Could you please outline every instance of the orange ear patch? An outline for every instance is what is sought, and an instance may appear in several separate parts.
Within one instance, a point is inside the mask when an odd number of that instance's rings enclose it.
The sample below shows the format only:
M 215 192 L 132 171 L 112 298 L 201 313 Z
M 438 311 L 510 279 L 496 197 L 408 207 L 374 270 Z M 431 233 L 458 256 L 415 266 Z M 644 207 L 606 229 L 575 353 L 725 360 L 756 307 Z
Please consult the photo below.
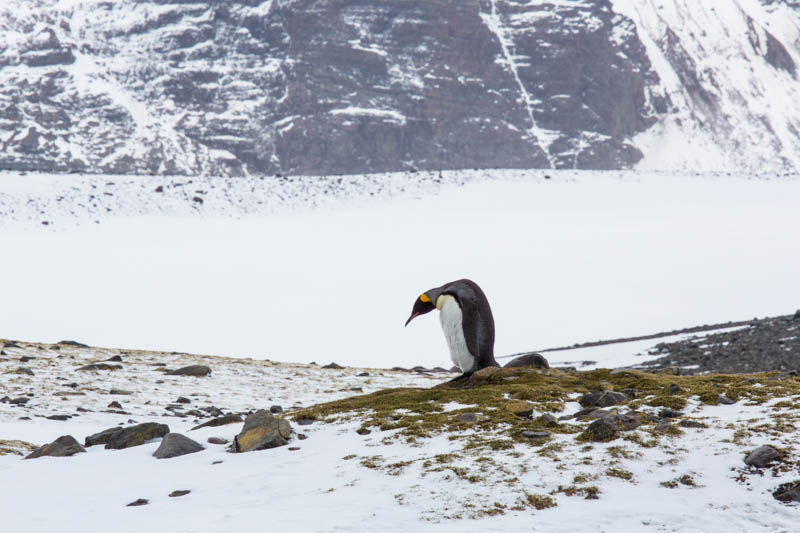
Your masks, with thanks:
M 420 301 L 427 303 L 431 303 L 431 299 L 426 295 L 428 294 L 423 293 L 419 298 Z

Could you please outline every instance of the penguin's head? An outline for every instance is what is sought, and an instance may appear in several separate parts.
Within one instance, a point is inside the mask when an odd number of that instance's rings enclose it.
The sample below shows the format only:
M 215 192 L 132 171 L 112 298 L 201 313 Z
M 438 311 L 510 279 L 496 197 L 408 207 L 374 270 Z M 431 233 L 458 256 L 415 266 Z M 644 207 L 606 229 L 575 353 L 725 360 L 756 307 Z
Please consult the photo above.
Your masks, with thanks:
M 416 317 L 436 309 L 435 300 L 432 300 L 430 296 L 426 293 L 422 293 L 416 300 L 412 309 L 412 313 L 404 325 L 406 326 Z

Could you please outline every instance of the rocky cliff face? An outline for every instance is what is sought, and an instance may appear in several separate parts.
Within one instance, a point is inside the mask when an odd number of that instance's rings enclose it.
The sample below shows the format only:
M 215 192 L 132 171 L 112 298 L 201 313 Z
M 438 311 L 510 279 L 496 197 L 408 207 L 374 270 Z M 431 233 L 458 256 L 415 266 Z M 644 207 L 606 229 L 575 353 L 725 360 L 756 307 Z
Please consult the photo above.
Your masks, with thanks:
M 334 0 L 201 1 L 141 0 L 102 1 L 16 0 L 0 8 L 0 167 L 54 171 L 239 175 L 268 173 L 323 174 L 415 169 L 485 168 L 626 168 L 638 163 L 667 168 L 684 165 L 718 168 L 771 165 L 777 169 L 800 168 L 800 85 L 797 80 L 800 7 L 792 0 L 704 3 L 702 8 L 680 0 L 592 0 L 544 3 L 525 0 Z

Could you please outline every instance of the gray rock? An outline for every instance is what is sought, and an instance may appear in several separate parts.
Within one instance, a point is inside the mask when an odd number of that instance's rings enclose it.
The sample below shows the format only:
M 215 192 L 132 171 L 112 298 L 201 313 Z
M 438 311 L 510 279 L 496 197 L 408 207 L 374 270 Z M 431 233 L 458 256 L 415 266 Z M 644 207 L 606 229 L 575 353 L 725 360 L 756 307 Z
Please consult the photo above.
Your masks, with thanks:
M 8 403 L 14 405 L 24 405 L 31 399 L 28 397 L 19 397 L 12 399 L 8 400 Z
M 800 502 L 800 481 L 795 481 L 780 485 L 773 493 L 773 497 L 777 500 L 787 503 L 790 502 Z
M 544 431 L 523 431 L 519 434 L 524 438 L 530 439 L 532 440 L 545 439 L 550 437 L 550 432 Z
M 238 453 L 272 448 L 286 445 L 292 430 L 291 426 L 287 420 L 274 417 L 268 410 L 260 410 L 246 418 L 242 431 L 234 439 L 234 451 Z
M 177 398 L 176 403 L 185 404 L 190 404 L 191 402 L 192 401 L 188 398 L 181 396 Z
M 463 413 L 458 416 L 458 421 L 464 423 L 473 423 L 483 421 L 488 419 L 488 417 L 484 415 L 477 413 Z
M 124 367 L 121 365 L 101 362 L 99 363 L 94 363 L 82 366 L 76 369 L 78 371 L 101 371 L 99 370 L 112 371 L 121 369 Z
M 173 491 L 167 496 L 172 497 L 181 497 L 189 494 L 192 492 L 189 490 L 175 490 L 177 491 Z
M 627 402 L 631 399 L 625 394 L 620 392 L 595 390 L 583 395 L 579 400 L 580 405 L 584 407 L 589 407 L 593 406 L 602 407 L 607 407 Z
M 277 414 L 283 412 L 283 410 L 282 406 L 278 405 L 274 405 L 270 407 L 270 412 L 274 414 Z
M 121 427 L 112 427 L 92 435 L 85 437 L 84 445 L 88 447 L 96 445 L 108 443 L 111 438 L 121 432 L 124 429 Z
M 113 401 L 109 403 L 107 407 L 113 409 L 122 409 L 122 405 L 117 401 Z
M 159 447 L 152 455 L 159 459 L 170 458 L 198 452 L 204 449 L 204 447 L 190 438 L 178 433 L 168 433 L 163 438 Z
M 120 389 L 112 388 L 109 392 L 110 395 L 130 395 L 135 394 L 131 391 L 129 391 Z
M 780 452 L 770 445 L 763 445 L 750 452 L 746 457 L 744 461 L 746 465 L 758 468 L 763 468 L 773 461 L 778 461 L 781 457 Z
M 302 426 L 309 425 L 313 424 L 315 421 L 314 419 L 306 418 L 301 418 L 297 420 L 296 421 L 297 424 Z
M 206 427 L 215 427 L 234 423 L 238 423 L 242 422 L 241 416 L 237 414 L 229 414 L 221 417 L 215 418 L 191 428 L 191 430 L 195 430 L 200 429 Z
M 66 435 L 58 438 L 53 442 L 38 448 L 24 458 L 27 459 L 32 459 L 44 456 L 62 457 L 71 456 L 78 453 L 85 453 L 86 451 L 78 442 L 75 438 L 70 435 Z
M 675 418 L 683 416 L 682 412 L 669 408 L 664 408 L 659 411 L 659 416 L 662 418 Z
M 551 414 L 545 413 L 537 418 L 537 420 L 547 426 L 554 427 L 558 426 L 559 424 L 558 420 Z
M 168 371 L 164 374 L 168 375 L 183 376 L 192 376 L 201 377 L 209 375 L 212 371 L 210 367 L 203 365 L 190 365 L 177 369 Z
M 209 437 L 207 440 L 208 443 L 218 445 L 223 445 L 228 443 L 229 441 L 226 439 L 218 437 Z
M 121 356 L 119 355 L 114 355 L 105 360 L 107 362 L 121 362 L 123 361 Z
M 700 428 L 700 429 L 709 427 L 707 425 L 699 421 L 695 420 L 682 420 L 678 423 L 681 427 L 690 428 Z
M 719 403 L 726 405 L 732 405 L 736 403 L 736 401 L 727 397 L 728 396 L 722 395 L 719 398 Z
M 326 369 L 343 369 L 344 367 L 334 362 L 332 362 L 328 364 L 321 367 L 321 368 Z
M 33 371 L 29 368 L 25 367 L 18 367 L 17 369 L 11 372 L 10 373 L 33 376 L 35 375 Z
M 124 428 L 120 431 L 111 435 L 105 445 L 105 449 L 123 449 L 144 444 L 151 440 L 162 437 L 169 433 L 169 428 L 166 424 L 150 423 L 142 423 Z
M 603 442 L 613 440 L 619 436 L 619 432 L 632 430 L 641 425 L 641 421 L 636 417 L 629 415 L 610 414 L 591 423 L 587 428 L 585 432 L 589 439 L 594 441 Z
M 129 506 L 141 506 L 149 504 L 149 500 L 144 498 L 140 498 L 126 505 Z
M 60 415 L 50 415 L 46 417 L 47 419 L 61 421 L 66 421 L 72 418 L 72 415 L 66 415 L 62 414 Z
M 668 394 L 673 395 L 678 393 L 682 391 L 681 387 L 679 385 L 675 384 L 670 384 L 668 390 Z
M 551 368 L 545 357 L 540 354 L 533 352 L 529 353 L 523 354 L 513 359 L 503 367 L 506 368 L 521 368 L 525 367 L 538 368 L 544 368 L 542 369 Z
M 71 340 L 63 340 L 59 342 L 56 344 L 63 345 L 77 347 L 84 348 L 88 348 L 89 346 L 85 344 Z

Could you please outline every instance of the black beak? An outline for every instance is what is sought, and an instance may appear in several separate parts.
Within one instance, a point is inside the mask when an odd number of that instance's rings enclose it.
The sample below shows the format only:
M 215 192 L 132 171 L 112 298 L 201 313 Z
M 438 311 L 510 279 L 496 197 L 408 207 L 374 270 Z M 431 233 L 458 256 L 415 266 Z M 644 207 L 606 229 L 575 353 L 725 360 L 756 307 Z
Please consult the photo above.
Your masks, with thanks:
M 404 327 L 408 325 L 414 318 L 420 314 L 419 312 L 414 312 L 408 319 L 406 322 Z

